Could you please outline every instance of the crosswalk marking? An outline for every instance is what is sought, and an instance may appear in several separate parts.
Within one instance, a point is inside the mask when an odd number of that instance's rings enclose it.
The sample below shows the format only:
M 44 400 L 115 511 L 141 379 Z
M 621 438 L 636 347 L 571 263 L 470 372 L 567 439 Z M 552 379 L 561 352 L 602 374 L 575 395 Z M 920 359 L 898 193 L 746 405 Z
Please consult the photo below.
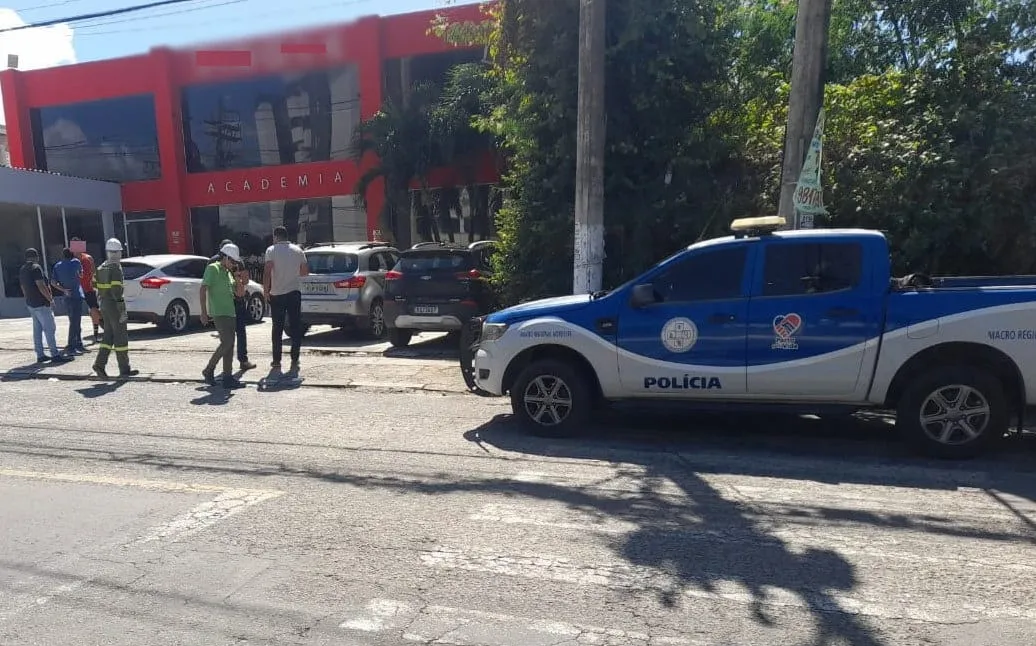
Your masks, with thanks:
M 644 632 L 575 624 L 553 620 L 539 619 L 439 605 L 417 606 L 403 601 L 388 599 L 371 599 L 363 610 L 339 624 L 342 629 L 366 633 L 401 632 L 405 641 L 434 645 L 473 646 L 699 646 L 702 642 L 685 639 L 651 635 Z

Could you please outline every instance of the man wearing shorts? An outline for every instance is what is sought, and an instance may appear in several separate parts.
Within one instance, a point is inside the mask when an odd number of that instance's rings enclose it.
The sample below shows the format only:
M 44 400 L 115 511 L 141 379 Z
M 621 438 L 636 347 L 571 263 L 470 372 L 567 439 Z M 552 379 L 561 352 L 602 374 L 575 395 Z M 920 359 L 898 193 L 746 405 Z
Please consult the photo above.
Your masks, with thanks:
M 80 280 L 84 296 L 84 302 L 89 312 L 93 325 L 94 343 L 98 342 L 100 334 L 98 324 L 101 318 L 97 295 L 93 285 L 93 279 L 95 271 L 95 263 L 93 259 L 86 251 L 86 242 L 73 238 L 70 242 L 70 248 L 82 266 L 82 274 Z

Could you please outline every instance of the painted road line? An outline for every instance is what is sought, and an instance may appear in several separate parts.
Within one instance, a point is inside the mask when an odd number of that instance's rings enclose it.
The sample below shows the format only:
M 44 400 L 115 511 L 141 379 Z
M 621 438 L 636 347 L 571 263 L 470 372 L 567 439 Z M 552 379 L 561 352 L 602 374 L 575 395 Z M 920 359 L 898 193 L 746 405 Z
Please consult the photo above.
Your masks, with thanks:
M 710 583 L 709 589 L 694 587 L 687 580 L 659 569 L 622 563 L 586 565 L 575 563 L 566 558 L 537 555 L 500 554 L 487 551 L 468 551 L 446 548 L 419 552 L 421 564 L 431 568 L 464 570 L 496 576 L 506 576 L 537 580 L 547 580 L 577 585 L 589 585 L 630 592 L 671 592 L 677 589 L 685 597 L 754 605 L 824 611 L 883 618 L 945 623 L 1012 618 L 1036 621 L 1036 608 L 1010 607 L 1005 606 L 993 607 L 969 603 L 964 609 L 951 599 L 928 598 L 922 603 L 915 599 L 897 599 L 874 590 L 869 599 L 859 592 L 852 595 L 838 591 L 789 590 L 772 585 L 765 585 L 755 592 L 738 582 L 718 578 Z
M 173 540 L 199 532 L 248 508 L 283 495 L 284 491 L 235 488 L 179 482 L 121 478 L 91 474 L 57 473 L 0 469 L 0 477 L 21 478 L 46 481 L 128 487 L 173 493 L 218 493 L 214 499 L 198 504 L 192 509 L 167 522 L 152 528 L 125 546 L 132 546 L 167 539 Z
M 433 645 L 476 646 L 554 646 L 558 645 L 615 646 L 697 646 L 703 642 L 657 636 L 642 632 L 605 628 L 436 605 L 419 606 L 402 601 L 386 599 L 372 599 L 363 610 L 343 622 L 340 627 L 347 630 L 366 633 L 402 632 L 403 640 Z
M 487 504 L 482 507 L 479 512 L 468 516 L 470 520 L 483 522 L 548 527 L 609 534 L 627 534 L 639 528 L 638 524 L 607 517 L 595 517 L 591 514 L 562 510 L 553 511 L 544 509 L 532 509 L 529 505 Z

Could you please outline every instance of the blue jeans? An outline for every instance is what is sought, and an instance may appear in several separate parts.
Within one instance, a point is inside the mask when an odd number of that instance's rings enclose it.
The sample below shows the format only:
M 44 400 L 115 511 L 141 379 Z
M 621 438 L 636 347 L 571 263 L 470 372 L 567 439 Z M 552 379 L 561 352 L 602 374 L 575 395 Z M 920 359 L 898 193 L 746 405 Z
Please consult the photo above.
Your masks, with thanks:
M 66 347 L 66 352 L 84 348 L 81 333 L 81 322 L 84 306 L 84 299 L 72 296 L 66 296 L 65 301 L 69 322 L 68 341 Z
M 46 340 L 53 358 L 60 355 L 56 341 L 56 323 L 52 307 L 48 306 L 28 308 L 33 322 L 33 339 L 35 352 L 38 359 L 45 358 L 43 342 L 43 336 L 46 335 Z

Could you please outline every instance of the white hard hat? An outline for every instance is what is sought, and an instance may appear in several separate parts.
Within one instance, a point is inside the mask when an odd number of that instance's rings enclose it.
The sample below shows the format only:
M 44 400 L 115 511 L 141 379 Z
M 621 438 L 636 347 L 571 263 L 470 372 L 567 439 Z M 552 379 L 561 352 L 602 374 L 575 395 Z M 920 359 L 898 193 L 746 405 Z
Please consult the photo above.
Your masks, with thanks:
M 123 248 L 122 244 L 119 240 L 115 238 L 111 238 L 106 242 L 105 249 L 108 252 L 122 252 Z
M 219 252 L 235 261 L 240 261 L 240 251 L 237 245 L 229 243 L 222 246 Z

